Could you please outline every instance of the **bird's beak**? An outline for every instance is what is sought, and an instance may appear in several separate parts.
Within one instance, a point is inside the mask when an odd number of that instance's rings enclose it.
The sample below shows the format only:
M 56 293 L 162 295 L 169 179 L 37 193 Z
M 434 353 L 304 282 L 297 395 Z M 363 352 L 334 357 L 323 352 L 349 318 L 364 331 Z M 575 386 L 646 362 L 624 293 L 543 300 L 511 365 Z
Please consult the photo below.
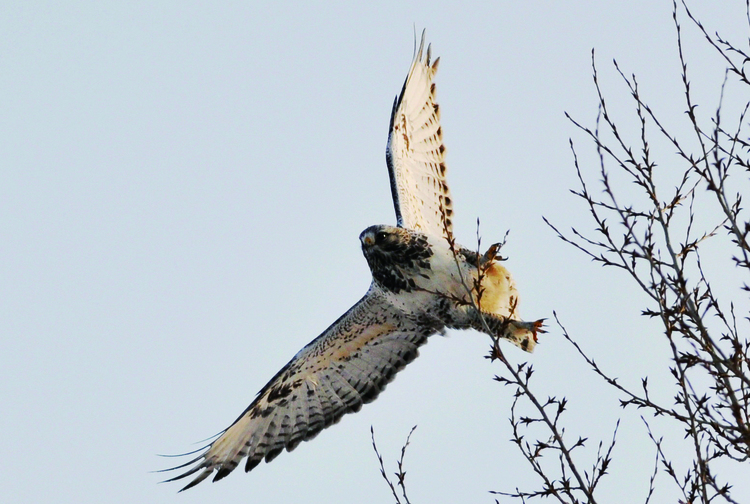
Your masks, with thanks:
M 374 233 L 370 232 L 369 232 L 362 234 L 361 241 L 363 246 L 368 247 L 372 246 L 375 242 Z

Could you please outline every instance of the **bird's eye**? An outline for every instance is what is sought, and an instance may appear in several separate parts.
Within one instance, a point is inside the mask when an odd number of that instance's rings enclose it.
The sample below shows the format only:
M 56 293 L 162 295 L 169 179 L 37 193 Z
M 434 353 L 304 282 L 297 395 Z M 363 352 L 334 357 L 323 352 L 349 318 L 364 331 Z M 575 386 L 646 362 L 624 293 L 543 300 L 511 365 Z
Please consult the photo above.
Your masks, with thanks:
M 376 242 L 381 243 L 386 239 L 388 235 L 387 234 L 386 232 L 381 231 L 376 234 Z

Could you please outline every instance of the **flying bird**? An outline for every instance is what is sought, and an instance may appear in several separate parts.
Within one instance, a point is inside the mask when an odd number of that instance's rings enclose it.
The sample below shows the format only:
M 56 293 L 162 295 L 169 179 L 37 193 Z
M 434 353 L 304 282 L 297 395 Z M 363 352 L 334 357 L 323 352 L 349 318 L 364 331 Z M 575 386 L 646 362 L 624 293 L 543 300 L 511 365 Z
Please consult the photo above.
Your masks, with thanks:
M 452 201 L 446 179 L 445 151 L 433 81 L 440 60 L 431 61 L 431 46 L 424 50 L 424 32 L 402 89 L 394 102 L 390 122 L 386 156 L 398 226 L 376 225 L 368 227 L 358 237 L 373 278 L 367 294 L 327 329 L 297 353 L 260 391 L 254 401 L 211 444 L 194 452 L 199 456 L 170 470 L 186 469 L 168 482 L 196 475 L 181 491 L 191 488 L 212 475 L 214 482 L 225 477 L 245 459 L 245 472 L 254 468 L 263 460 L 270 462 L 284 450 L 291 451 L 301 442 L 313 439 L 321 430 L 338 422 L 344 414 L 359 411 L 363 404 L 373 401 L 398 372 L 417 357 L 419 348 L 431 336 L 447 329 L 473 329 L 507 340 L 529 353 L 534 349 L 543 321 L 523 322 L 517 314 L 518 292 L 509 272 L 501 265 L 497 243 L 481 254 L 456 244 L 452 230 Z

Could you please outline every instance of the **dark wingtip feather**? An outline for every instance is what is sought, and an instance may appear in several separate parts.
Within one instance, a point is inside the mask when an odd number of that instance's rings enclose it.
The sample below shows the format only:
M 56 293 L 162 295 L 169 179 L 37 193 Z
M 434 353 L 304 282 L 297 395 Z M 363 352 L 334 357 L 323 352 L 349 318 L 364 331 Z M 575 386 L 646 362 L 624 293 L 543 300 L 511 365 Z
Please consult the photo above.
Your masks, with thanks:
M 177 481 L 187 477 L 195 473 L 201 469 L 204 471 L 194 479 L 187 485 L 179 490 L 178 493 L 186 490 L 196 485 L 205 479 L 213 470 L 213 469 L 206 467 L 202 465 L 198 465 L 183 473 L 178 475 L 172 478 L 165 480 L 159 483 L 167 483 Z M 177 469 L 177 467 L 169 469 L 170 470 Z
M 191 488 L 195 486 L 201 482 L 209 476 L 213 471 L 212 469 L 206 468 L 201 474 L 184 487 L 180 489 L 178 493 L 182 492 Z M 175 479 L 179 479 L 193 472 L 187 473 Z M 168 481 L 173 481 L 172 479 Z
M 257 466 L 263 459 L 262 457 L 258 458 L 248 457 L 245 467 L 245 472 L 249 472 Z
M 230 474 L 234 468 L 235 467 L 221 467 L 216 473 L 216 474 L 212 480 L 212 482 L 216 482 L 224 478 Z
M 268 463 L 270 462 L 274 459 L 283 451 L 284 447 L 283 444 L 282 446 L 269 450 L 265 457 L 265 461 Z

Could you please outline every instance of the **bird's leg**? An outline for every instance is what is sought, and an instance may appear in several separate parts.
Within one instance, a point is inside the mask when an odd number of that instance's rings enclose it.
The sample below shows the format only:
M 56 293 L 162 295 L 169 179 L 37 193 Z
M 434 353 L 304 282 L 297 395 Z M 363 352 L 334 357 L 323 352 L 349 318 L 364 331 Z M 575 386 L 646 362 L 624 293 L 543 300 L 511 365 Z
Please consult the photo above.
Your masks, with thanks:
M 542 328 L 543 324 L 543 320 L 539 320 L 532 322 L 527 322 L 484 312 L 481 313 L 474 309 L 470 309 L 465 311 L 466 319 L 466 328 L 472 328 L 496 338 L 506 339 L 523 350 L 531 352 L 536 344 L 537 340 L 537 333 L 541 333 L 545 332 Z

